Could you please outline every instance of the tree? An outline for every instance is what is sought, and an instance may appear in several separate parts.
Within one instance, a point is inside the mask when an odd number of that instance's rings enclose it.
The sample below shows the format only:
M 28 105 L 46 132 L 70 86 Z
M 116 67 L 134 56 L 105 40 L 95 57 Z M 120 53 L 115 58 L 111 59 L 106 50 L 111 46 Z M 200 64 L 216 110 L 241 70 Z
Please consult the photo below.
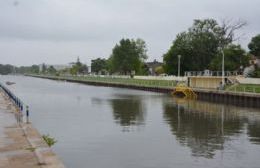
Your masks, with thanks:
M 249 50 L 250 48 L 250 53 L 260 58 L 260 34 L 252 38 L 250 43 L 248 45 Z
M 40 71 L 40 66 L 38 65 L 33 65 L 31 66 L 27 66 L 15 67 L 16 73 L 24 74 L 27 73 L 31 73 L 38 74 Z M 46 69 L 46 66 L 45 67 Z
M 159 66 L 155 68 L 155 71 L 156 75 L 159 75 L 164 73 L 164 70 L 162 66 Z
M 51 74 L 54 74 L 58 71 L 52 66 L 51 66 L 47 68 L 47 72 Z
M 18 73 L 22 74 L 27 73 L 34 73 L 38 74 L 39 72 L 39 67 L 38 65 L 26 66 L 17 67 L 12 65 L 1 65 L 0 63 L 0 74 L 6 75 L 12 73 Z
M 83 74 L 84 74 L 88 72 L 88 68 L 87 65 L 81 63 L 79 58 L 78 56 L 76 63 L 73 63 L 75 64 L 71 67 L 73 68 L 70 68 L 70 72 L 72 75 Z
M 142 64 L 142 63 L 146 58 L 147 60 L 147 56 L 146 52 L 147 52 L 146 46 L 144 41 L 140 39 L 134 40 L 127 39 L 123 39 L 112 49 L 112 54 L 109 59 L 109 64 L 110 72 L 117 72 L 123 74 L 129 74 L 133 71 L 137 72 L 136 73 L 140 72 Z
M 107 60 L 105 59 L 98 58 L 96 59 L 91 60 L 91 72 L 99 73 L 100 72 L 108 69 L 107 62 Z
M 45 73 L 47 71 L 47 67 L 44 62 L 42 65 L 42 73 Z
M 249 62 L 249 58 L 245 51 L 245 50 L 242 49 L 240 45 L 237 45 L 231 44 L 224 49 L 225 61 L 225 70 L 228 71 L 232 71 L 239 70 L 241 65 L 242 66 L 244 67 L 247 66 Z M 211 62 L 210 67 L 210 69 L 218 71 L 220 71 L 222 67 L 222 54 L 219 53 Z
M 89 73 L 88 72 L 88 68 L 86 64 L 82 64 L 79 69 L 78 72 L 78 73 L 83 74 Z
M 39 66 L 37 65 L 32 65 L 30 68 L 31 73 L 35 73 L 38 74 L 39 72 Z
M 231 43 L 240 39 L 241 36 L 236 37 L 234 32 L 242 28 L 247 25 L 247 22 L 243 21 L 244 20 L 239 20 L 235 21 L 231 19 L 223 19 L 222 22 L 220 34 L 221 35 L 219 40 L 220 44 L 219 44 L 222 49 L 223 49 Z
M 148 64 L 142 63 L 140 71 L 136 74 L 139 75 L 149 75 L 149 67 L 146 65 Z
M 135 41 L 133 39 L 132 42 L 136 44 L 137 49 L 139 56 L 139 58 L 143 61 L 145 61 L 148 57 L 147 53 L 147 49 L 145 41 L 139 38 Z
M 2 75 L 6 75 L 12 73 L 14 70 L 14 66 L 10 65 L 9 64 L 5 65 L 0 64 L 0 74 Z
M 249 76 L 255 78 L 260 78 L 260 67 L 259 69 L 256 65 L 255 67 L 255 71 Z
M 245 25 L 241 23 L 234 24 L 230 24 L 227 22 L 221 26 L 217 23 L 217 21 L 213 19 L 206 19 L 204 20 L 194 20 L 193 26 L 189 28 L 188 31 L 178 34 L 172 45 L 168 51 L 168 52 L 163 55 L 164 61 L 164 68 L 167 74 L 173 74 L 177 75 L 178 68 L 178 55 L 181 55 L 181 63 L 180 61 L 181 69 L 181 74 L 184 74 L 184 71 L 199 71 L 204 70 L 209 68 L 212 61 L 220 52 L 220 50 L 224 48 L 228 45 L 235 40 L 234 35 L 234 31 Z

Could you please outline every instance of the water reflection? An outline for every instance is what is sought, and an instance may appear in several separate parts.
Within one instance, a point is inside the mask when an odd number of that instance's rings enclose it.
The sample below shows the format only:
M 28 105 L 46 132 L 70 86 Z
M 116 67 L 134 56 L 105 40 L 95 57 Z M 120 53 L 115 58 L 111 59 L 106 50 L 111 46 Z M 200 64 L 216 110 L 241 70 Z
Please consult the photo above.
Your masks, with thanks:
M 229 140 L 232 137 L 237 137 L 246 129 L 248 132 L 251 141 L 255 143 L 260 143 L 260 125 L 258 124 L 260 120 L 260 115 L 259 111 L 251 112 L 250 113 L 245 109 L 237 108 L 233 106 L 224 105 L 198 101 L 180 101 L 182 102 L 176 101 L 166 102 L 163 107 L 164 113 L 163 115 L 165 120 L 171 127 L 171 132 L 175 135 L 177 140 L 183 145 L 190 147 L 192 152 L 192 156 L 200 156 L 208 158 L 212 158 L 215 154 L 215 150 L 223 150 L 225 146 L 225 142 Z M 255 122 L 250 121 L 253 120 L 247 117 L 255 113 L 256 118 L 254 117 Z
M 144 125 L 145 121 L 146 111 L 145 104 L 142 100 L 145 98 L 143 97 L 138 95 L 116 94 L 111 96 L 111 98 L 107 99 L 93 98 L 92 100 L 92 104 L 95 105 L 102 105 L 108 103 L 112 109 L 112 112 L 114 120 L 117 124 L 119 124 L 125 128 L 124 131 L 129 131 L 126 127 L 133 126 L 137 126 Z
M 112 99 L 109 100 L 109 101 L 113 111 L 113 115 L 116 122 L 122 126 L 140 125 L 144 124 L 145 113 L 145 107 L 143 103 L 142 104 L 142 100 L 140 97 L 131 95 L 121 95 L 116 98 Z
M 250 141 L 256 144 L 260 144 L 260 125 L 259 120 L 254 120 L 256 121 L 252 121 L 248 123 L 248 134 Z

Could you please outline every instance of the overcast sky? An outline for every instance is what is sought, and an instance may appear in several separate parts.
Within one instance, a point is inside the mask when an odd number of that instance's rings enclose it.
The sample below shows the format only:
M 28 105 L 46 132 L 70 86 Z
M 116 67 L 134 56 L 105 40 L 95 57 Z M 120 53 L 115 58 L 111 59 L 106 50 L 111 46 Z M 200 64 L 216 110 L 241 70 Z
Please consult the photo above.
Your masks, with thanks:
M 237 20 L 240 19 L 247 21 L 248 25 L 238 33 L 244 35 L 239 42 L 245 49 L 252 37 L 260 33 L 260 0 L 0 0 L 0 64 L 28 65 L 44 63 L 51 64 L 65 64 L 76 60 L 78 55 L 83 63 L 90 64 L 90 60 L 99 57 L 108 58 L 111 53 L 112 49 L 119 40 L 123 38 L 141 38 L 146 41 L 148 49 L 149 60 L 157 59 L 161 61 L 163 55 L 169 48 L 175 38 L 176 34 L 186 30 L 192 25 L 194 19 L 214 18 L 218 21 L 225 18 Z

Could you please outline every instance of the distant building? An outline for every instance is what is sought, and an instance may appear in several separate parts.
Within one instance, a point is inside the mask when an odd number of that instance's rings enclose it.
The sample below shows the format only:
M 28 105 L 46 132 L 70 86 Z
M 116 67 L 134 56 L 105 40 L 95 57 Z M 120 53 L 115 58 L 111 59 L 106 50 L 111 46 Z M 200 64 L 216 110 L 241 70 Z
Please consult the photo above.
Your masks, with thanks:
M 52 65 L 56 70 L 60 70 L 70 68 L 73 66 L 69 65 Z
M 50 68 L 48 67 L 53 66 L 56 70 L 60 71 L 58 70 L 68 69 L 66 68 L 71 68 L 72 66 L 72 64 L 65 65 L 67 64 L 61 65 L 63 64 L 57 65 L 52 65 L 44 64 L 40 64 L 39 67 L 41 73 L 42 70 L 44 65 L 47 67 L 45 68 Z
M 146 62 L 146 64 L 149 70 L 149 75 L 156 75 L 155 70 L 156 68 L 163 65 L 163 63 L 162 62 L 158 62 L 155 58 L 153 62 Z
M 251 55 L 251 57 L 249 61 L 249 66 L 245 67 L 243 72 L 243 76 L 248 77 L 257 69 L 255 68 L 260 68 L 260 59 L 257 57 L 253 55 Z
M 260 67 L 260 58 L 252 55 L 252 56 L 249 63 L 251 65 L 256 65 L 259 69 Z

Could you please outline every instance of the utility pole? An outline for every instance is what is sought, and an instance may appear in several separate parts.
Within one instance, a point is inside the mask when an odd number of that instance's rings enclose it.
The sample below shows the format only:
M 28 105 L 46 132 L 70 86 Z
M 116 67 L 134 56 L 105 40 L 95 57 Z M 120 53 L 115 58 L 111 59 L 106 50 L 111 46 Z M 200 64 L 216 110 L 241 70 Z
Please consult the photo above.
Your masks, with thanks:
M 225 61 L 224 63 L 225 56 L 224 53 L 223 48 L 221 48 L 222 56 L 222 85 L 224 89 L 225 83 L 225 76 L 224 65 Z
M 180 77 L 180 61 L 181 55 L 178 55 L 178 77 Z

